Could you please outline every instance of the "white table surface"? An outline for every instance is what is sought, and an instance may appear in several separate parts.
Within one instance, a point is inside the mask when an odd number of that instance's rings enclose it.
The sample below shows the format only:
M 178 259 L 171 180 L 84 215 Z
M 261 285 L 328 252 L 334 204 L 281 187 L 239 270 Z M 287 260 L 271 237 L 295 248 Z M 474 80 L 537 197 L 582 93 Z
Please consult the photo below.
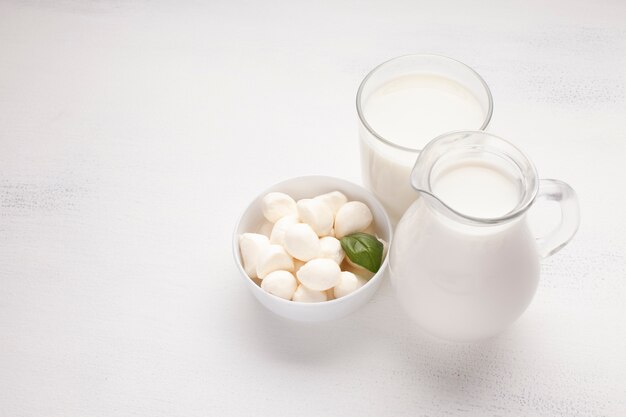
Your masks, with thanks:
M 335 2 L 261 2 L 33 1 L 0 3 L 0 416 L 508 416 L 626 416 L 626 2 Z M 559 254 L 545 261 L 538 294 L 527 312 L 511 329 L 495 339 L 476 345 L 436 344 L 421 337 L 397 305 L 387 283 L 364 309 L 340 321 L 308 327 L 281 320 L 262 308 L 243 285 L 231 258 L 230 238 L 237 217 L 254 195 L 276 181 L 304 174 L 325 174 L 360 181 L 354 99 L 358 84 L 369 69 L 388 58 L 410 52 L 434 52 L 454 57 L 478 69 L 492 89 L 496 108 L 490 130 L 514 141 L 533 158 L 542 177 L 556 177 L 571 183 L 579 193 L 583 219 L 577 238 Z

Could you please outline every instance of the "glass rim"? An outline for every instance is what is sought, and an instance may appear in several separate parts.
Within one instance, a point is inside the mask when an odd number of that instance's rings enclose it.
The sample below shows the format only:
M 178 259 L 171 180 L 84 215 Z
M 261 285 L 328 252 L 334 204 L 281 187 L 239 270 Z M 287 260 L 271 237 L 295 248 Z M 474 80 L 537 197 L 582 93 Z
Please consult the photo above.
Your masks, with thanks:
M 488 109 L 484 121 L 478 130 L 482 131 L 487 127 L 491 119 L 493 112 L 493 98 L 490 90 L 487 84 L 481 76 L 474 69 L 460 61 L 444 55 L 434 54 L 405 54 L 387 60 L 378 65 L 368 72 L 361 82 L 357 91 L 356 98 L 356 103 L 357 113 L 361 123 L 368 131 L 371 134 L 377 139 L 388 145 L 400 150 L 419 153 L 422 149 L 408 147 L 397 144 L 377 133 L 367 121 L 362 108 L 362 93 L 365 86 L 372 76 L 383 67 L 398 60 L 407 58 L 422 57 L 448 60 L 460 65 L 471 72 L 481 83 L 487 95 L 488 101 Z
M 482 130 L 467 130 L 463 131 L 453 131 L 445 133 L 435 138 L 426 145 L 412 169 L 411 174 L 411 186 L 418 192 L 427 194 L 436 200 L 452 214 L 472 224 L 485 225 L 494 225 L 510 221 L 519 217 L 526 212 L 534 203 L 538 194 L 540 178 L 534 164 L 527 154 L 510 141 L 498 135 Z M 524 177 L 533 181 L 532 187 L 527 185 L 524 194 L 513 209 L 504 215 L 492 217 L 480 217 L 465 214 L 452 207 L 442 200 L 433 192 L 430 175 L 425 180 L 427 185 L 424 187 L 417 187 L 413 180 L 414 179 L 415 171 L 421 161 L 422 155 L 427 155 L 432 149 L 437 147 L 442 140 L 454 137 L 460 137 L 463 139 L 476 134 L 501 143 L 511 150 L 505 154 L 521 169 L 519 162 L 521 159 L 529 167 L 531 178 Z M 432 165 L 428 168 L 432 169 Z

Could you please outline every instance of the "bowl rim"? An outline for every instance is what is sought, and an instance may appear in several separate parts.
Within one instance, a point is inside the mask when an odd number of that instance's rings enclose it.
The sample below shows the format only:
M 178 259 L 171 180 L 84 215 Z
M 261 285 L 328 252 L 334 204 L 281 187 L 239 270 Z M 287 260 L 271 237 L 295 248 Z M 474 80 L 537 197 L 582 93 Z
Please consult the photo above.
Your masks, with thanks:
M 329 305 L 336 305 L 340 303 L 345 303 L 352 298 L 359 297 L 358 293 L 365 289 L 366 287 L 374 285 L 374 281 L 380 281 L 388 267 L 389 253 L 393 238 L 393 230 L 388 214 L 380 202 L 373 193 L 362 186 L 342 178 L 322 175 L 305 175 L 290 178 L 277 182 L 267 187 L 253 198 L 239 216 L 236 222 L 232 237 L 232 252 L 235 263 L 242 277 L 247 283 L 253 287 L 251 290 L 263 297 L 268 297 L 274 301 L 297 308 L 319 309 Z M 239 236 L 238 229 L 244 217 L 254 202 L 259 200 L 270 191 L 267 191 L 285 183 L 303 180 L 311 180 L 313 179 L 338 181 L 358 189 L 365 194 L 369 195 L 376 206 L 383 213 L 384 221 L 383 227 L 388 231 L 387 252 L 379 269 L 364 285 L 351 293 L 345 296 L 322 302 L 311 303 L 297 302 L 285 299 L 269 293 L 265 291 L 250 278 L 245 271 L 242 264 L 239 247 Z M 342 189 L 337 191 L 345 192 Z

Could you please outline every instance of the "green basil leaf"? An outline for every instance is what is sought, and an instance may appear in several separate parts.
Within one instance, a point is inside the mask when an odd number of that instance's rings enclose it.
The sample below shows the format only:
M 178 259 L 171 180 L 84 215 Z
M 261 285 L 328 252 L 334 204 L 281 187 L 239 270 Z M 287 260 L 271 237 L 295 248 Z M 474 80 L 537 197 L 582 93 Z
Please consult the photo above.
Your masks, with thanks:
M 384 246 L 375 236 L 365 233 L 353 233 L 355 234 L 348 235 L 340 239 L 341 246 L 349 259 L 354 263 L 361 266 L 370 271 L 375 273 L 379 270 L 382 263 L 383 251 Z

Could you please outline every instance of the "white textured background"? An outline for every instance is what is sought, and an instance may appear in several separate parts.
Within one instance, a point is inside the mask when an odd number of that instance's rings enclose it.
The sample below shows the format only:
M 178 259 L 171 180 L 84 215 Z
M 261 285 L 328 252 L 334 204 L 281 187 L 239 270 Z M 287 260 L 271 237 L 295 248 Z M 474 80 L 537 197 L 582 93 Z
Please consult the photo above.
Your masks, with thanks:
M 591 2 L 304 1 L 262 2 L 34 1 L 0 3 L 0 416 L 384 416 L 626 416 L 626 2 Z M 387 284 L 368 306 L 347 318 L 327 325 L 301 326 L 277 319 L 258 305 L 241 282 L 230 256 L 230 237 L 237 217 L 252 197 L 271 183 L 301 174 L 327 174 L 359 181 L 354 95 L 366 71 L 389 57 L 412 52 L 440 53 L 460 59 L 479 71 L 491 87 L 496 104 L 491 130 L 512 140 L 533 157 L 541 176 L 561 178 L 578 189 L 584 222 L 574 243 L 546 262 L 537 296 L 524 317 L 504 335 L 479 345 L 437 345 L 421 339 L 395 303 Z

